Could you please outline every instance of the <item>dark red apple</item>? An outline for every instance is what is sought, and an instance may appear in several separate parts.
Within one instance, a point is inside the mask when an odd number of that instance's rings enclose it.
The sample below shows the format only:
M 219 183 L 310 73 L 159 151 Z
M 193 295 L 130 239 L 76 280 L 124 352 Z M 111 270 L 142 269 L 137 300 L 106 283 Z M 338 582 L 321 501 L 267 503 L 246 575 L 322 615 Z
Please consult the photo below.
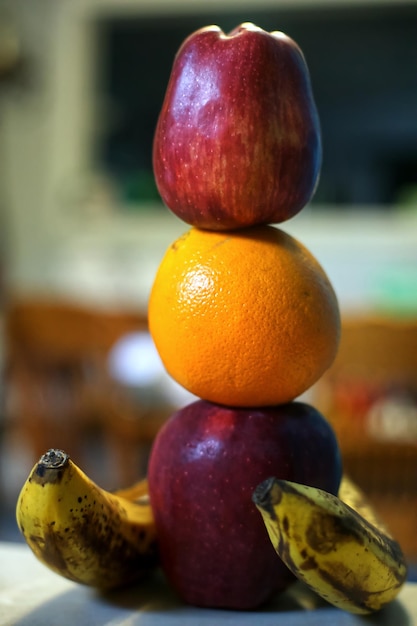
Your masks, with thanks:
M 174 413 L 159 433 L 152 448 L 148 471 L 150 495 L 158 532 L 163 568 L 170 583 L 184 601 L 194 605 L 213 608 L 252 609 L 259 607 L 278 590 L 286 588 L 294 579 L 273 548 L 260 515 L 252 501 L 252 494 L 257 485 L 268 477 L 274 476 L 312 485 L 337 493 L 341 477 L 341 460 L 337 441 L 330 425 L 318 411 L 309 405 L 299 402 L 259 409 L 230 408 L 198 400 Z
M 184 221 L 197 227 L 215 230 L 233 229 L 266 223 L 279 223 L 292 217 L 308 203 L 316 189 L 321 163 L 320 126 L 312 91 L 309 73 L 302 51 L 292 39 L 281 32 L 268 32 L 250 23 L 244 23 L 227 35 L 216 25 L 199 29 L 187 38 L 176 55 L 154 138 L 153 161 L 155 179 L 161 197 L 169 209 Z

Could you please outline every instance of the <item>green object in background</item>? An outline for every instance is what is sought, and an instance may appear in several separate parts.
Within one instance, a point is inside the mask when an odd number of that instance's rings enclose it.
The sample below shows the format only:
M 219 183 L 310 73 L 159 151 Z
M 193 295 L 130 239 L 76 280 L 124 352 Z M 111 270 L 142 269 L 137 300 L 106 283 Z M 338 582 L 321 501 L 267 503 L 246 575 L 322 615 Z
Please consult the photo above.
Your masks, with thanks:
M 385 269 L 383 274 L 375 281 L 374 290 L 374 302 L 380 310 L 402 315 L 412 315 L 417 316 L 417 265 L 410 264 L 394 267 L 391 269 Z
M 140 170 L 135 173 L 128 175 L 122 180 L 120 182 L 121 185 L 122 199 L 128 210 L 133 208 L 136 210 L 140 210 L 141 203 L 147 202 L 160 201 L 160 197 L 155 182 L 154 177 L 152 172 L 145 170 Z
M 401 210 L 408 211 L 417 212 L 417 183 L 412 183 L 403 186 L 397 195 L 396 202 L 399 207 L 401 207 Z

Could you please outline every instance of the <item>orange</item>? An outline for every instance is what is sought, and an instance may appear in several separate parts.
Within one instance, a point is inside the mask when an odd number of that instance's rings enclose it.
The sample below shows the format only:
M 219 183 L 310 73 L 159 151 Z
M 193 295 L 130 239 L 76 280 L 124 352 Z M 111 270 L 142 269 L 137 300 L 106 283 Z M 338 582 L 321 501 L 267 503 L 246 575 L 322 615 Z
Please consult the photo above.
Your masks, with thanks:
M 149 330 L 166 370 L 183 387 L 202 399 L 230 406 L 260 406 L 280 404 L 293 400 L 314 384 L 334 360 L 338 347 L 340 331 L 340 318 L 337 299 L 331 284 L 320 264 L 300 242 L 276 227 L 261 226 L 227 232 L 204 231 L 192 228 L 172 244 L 166 252 L 157 271 L 149 300 Z

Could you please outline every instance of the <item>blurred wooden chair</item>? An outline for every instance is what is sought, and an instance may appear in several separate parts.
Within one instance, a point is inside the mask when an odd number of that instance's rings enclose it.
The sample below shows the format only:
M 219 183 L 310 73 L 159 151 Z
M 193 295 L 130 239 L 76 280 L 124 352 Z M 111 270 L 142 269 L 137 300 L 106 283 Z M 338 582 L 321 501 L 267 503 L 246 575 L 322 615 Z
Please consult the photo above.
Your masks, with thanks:
M 341 342 L 335 362 L 315 386 L 312 401 L 332 423 L 340 444 L 345 469 L 363 488 L 379 510 L 411 559 L 417 562 L 417 433 L 417 318 L 370 317 L 359 316 L 343 318 Z
M 25 442 L 29 451 L 29 462 L 33 465 L 42 453 L 52 447 L 64 449 L 102 484 L 110 488 L 126 485 L 140 477 L 146 470 L 146 454 L 153 439 L 170 412 L 171 407 L 141 408 L 140 398 L 134 398 L 111 376 L 108 366 L 109 352 L 118 340 L 128 333 L 147 331 L 147 318 L 142 312 L 118 311 L 90 308 L 64 301 L 25 299 L 9 300 L 5 315 L 5 397 L 6 427 Z

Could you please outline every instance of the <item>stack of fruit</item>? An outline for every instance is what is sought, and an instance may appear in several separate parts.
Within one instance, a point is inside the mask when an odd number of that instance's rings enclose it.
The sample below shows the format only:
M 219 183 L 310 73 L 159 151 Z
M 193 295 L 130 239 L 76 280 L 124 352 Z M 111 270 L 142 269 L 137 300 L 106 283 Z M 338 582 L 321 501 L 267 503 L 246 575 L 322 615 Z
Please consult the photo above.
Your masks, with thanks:
M 340 320 L 336 296 L 322 268 L 304 246 L 282 230 L 270 225 L 290 218 L 304 207 L 314 192 L 321 164 L 320 128 L 305 60 L 296 43 L 282 33 L 270 33 L 245 23 L 226 36 L 218 27 L 205 27 L 187 38 L 176 57 L 156 130 L 154 144 L 154 171 L 158 189 L 168 208 L 193 227 L 169 247 L 157 271 L 149 303 L 149 329 L 165 367 L 174 379 L 200 399 L 176 412 L 155 440 L 149 467 L 149 486 L 165 572 L 185 601 L 202 606 L 248 609 L 261 605 L 277 589 L 285 588 L 293 578 L 273 551 L 251 496 L 258 483 L 273 475 L 337 493 L 342 473 L 338 446 L 330 426 L 314 408 L 293 400 L 308 389 L 332 363 L 338 347 Z
M 285 221 L 302 209 L 313 195 L 321 164 L 320 130 L 305 60 L 298 46 L 281 32 L 267 33 L 251 24 L 243 24 L 226 37 L 217 27 L 206 27 L 189 36 L 177 54 L 156 131 L 154 147 L 154 173 L 163 201 L 192 228 L 170 246 L 157 271 L 149 303 L 149 328 L 168 373 L 198 398 L 171 416 L 156 438 L 150 456 L 148 481 L 111 495 L 93 483 L 62 451 L 52 450 L 42 456 L 23 487 L 17 506 L 17 520 L 26 540 L 38 558 L 61 575 L 100 588 L 120 587 L 143 575 L 160 562 L 170 583 L 184 601 L 199 606 L 254 610 L 298 578 L 335 605 L 360 614 L 376 610 L 396 596 L 407 575 L 401 549 L 378 524 L 360 492 L 343 476 L 338 442 L 327 420 L 314 408 L 298 398 L 317 381 L 336 356 L 340 331 L 340 316 L 334 290 L 320 265 L 302 244 L 272 224 Z

